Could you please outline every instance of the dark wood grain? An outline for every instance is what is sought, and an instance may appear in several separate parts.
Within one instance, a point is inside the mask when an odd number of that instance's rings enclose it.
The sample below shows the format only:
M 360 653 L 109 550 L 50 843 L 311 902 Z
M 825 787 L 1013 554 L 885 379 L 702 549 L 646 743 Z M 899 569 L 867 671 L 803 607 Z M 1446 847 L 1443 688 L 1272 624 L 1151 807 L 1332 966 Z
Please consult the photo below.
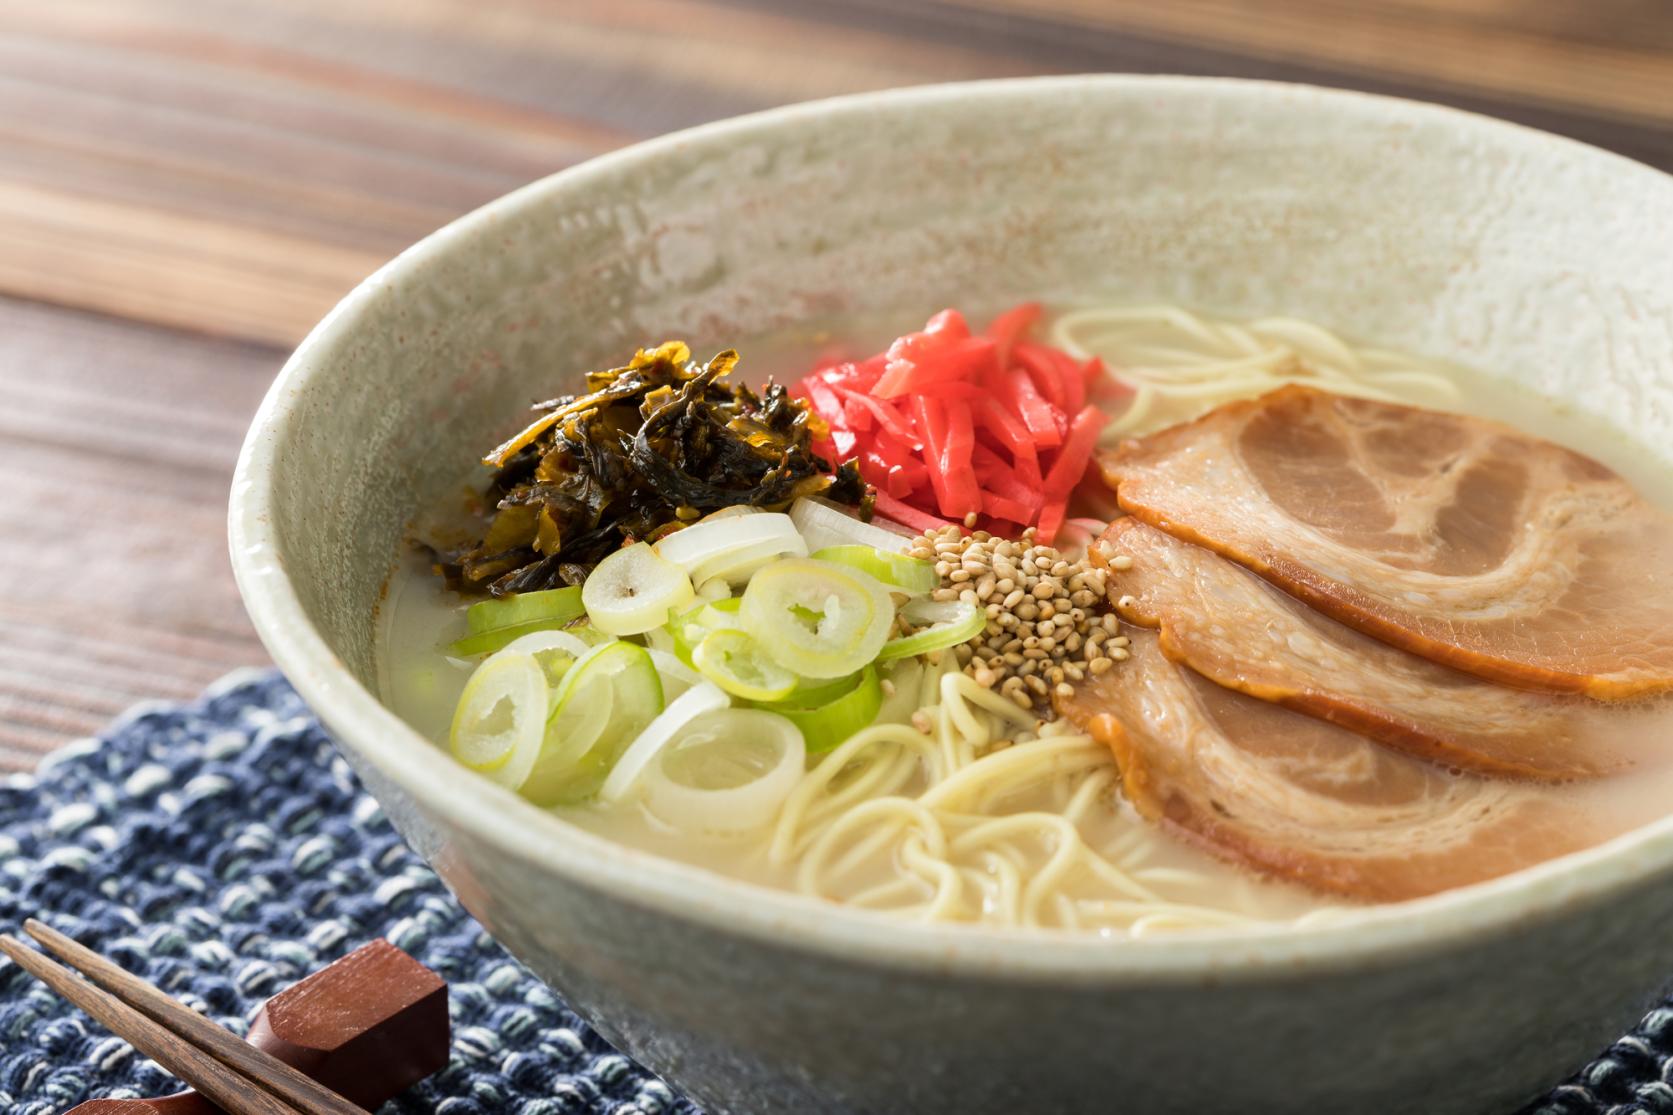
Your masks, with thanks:
M 265 656 L 244 618 L 224 551 L 225 499 L 244 426 L 282 357 L 275 349 L 204 338 L 36 304 L 0 300 L 0 565 L 8 574 L 0 584 L 0 766 L 22 767 L 35 755 L 73 736 L 88 734 L 138 699 L 188 697 L 234 666 L 263 663 Z
M 1573 37 L 1559 16 L 1576 16 L 1583 6 L 1570 0 L 1461 0 L 1456 11 L 1441 8 L 1452 0 L 1385 0 L 1364 4 L 1349 0 L 1248 0 L 1244 3 L 1153 4 L 1070 0 L 928 0 L 905 7 L 885 0 L 789 0 L 847 25 L 890 28 L 897 38 L 963 44 L 970 50 L 1004 52 L 1033 72 L 1118 72 L 1217 75 L 1310 83 L 1430 101 L 1504 118 L 1585 141 L 1665 169 L 1673 169 L 1673 45 L 1673 7 L 1656 0 L 1604 0 L 1590 40 L 1594 45 L 1637 46 L 1632 34 L 1641 30 L 1663 46 L 1647 53 L 1623 49 L 1637 78 L 1618 91 L 1619 109 L 1597 98 L 1555 96 L 1581 52 L 1563 49 Z M 1474 69 L 1451 76 L 1419 66 L 1425 44 L 1449 46 L 1465 38 L 1481 47 Z M 1272 18 L 1292 28 L 1302 12 L 1313 30 L 1274 47 L 1264 29 Z M 1606 73 L 1614 56 L 1600 49 L 1591 60 Z M 1485 8 L 1500 15 L 1492 24 L 1479 17 Z M 1361 63 L 1366 38 L 1378 47 Z M 776 6 L 775 0 L 737 0 Z M 1599 27 L 1614 29 L 1611 37 L 1601 37 Z
M 1663 0 L 718 0 L 146 0 L 0 4 L 0 553 L 11 576 L 0 582 L 0 769 L 18 767 L 144 697 L 185 697 L 232 666 L 263 661 L 227 573 L 221 522 L 230 469 L 244 425 L 283 354 L 355 281 L 423 233 L 517 185 L 644 136 L 796 100 L 923 82 L 1075 71 L 1211 73 L 1317 82 L 1435 100 L 1519 120 L 1673 169 L 1673 6 Z

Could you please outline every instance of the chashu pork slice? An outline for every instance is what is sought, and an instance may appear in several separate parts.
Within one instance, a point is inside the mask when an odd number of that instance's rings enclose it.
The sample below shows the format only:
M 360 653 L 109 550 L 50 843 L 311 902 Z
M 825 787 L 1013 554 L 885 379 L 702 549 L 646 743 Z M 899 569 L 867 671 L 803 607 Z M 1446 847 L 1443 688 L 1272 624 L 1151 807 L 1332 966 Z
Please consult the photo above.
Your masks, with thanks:
M 1396 646 L 1492 680 L 1519 686 L 1617 699 L 1673 688 L 1673 518 L 1648 504 L 1617 474 L 1587 457 L 1491 421 L 1289 386 L 1252 400 L 1229 403 L 1194 421 L 1122 445 L 1101 460 L 1123 510 L 1171 534 L 1222 553 L 1332 617 Z
M 1157 629 L 1162 652 L 1220 685 L 1336 723 L 1415 756 L 1484 774 L 1561 781 L 1621 772 L 1661 750 L 1663 737 L 1673 737 L 1673 708 L 1664 699 L 1648 698 L 1641 707 L 1506 687 L 1410 653 L 1360 633 L 1311 608 L 1234 563 L 1130 517 L 1117 520 L 1104 535 L 1102 552 L 1131 557 L 1132 566 L 1112 583 L 1119 613 L 1129 622 Z
M 1411 899 L 1490 879 L 1593 844 L 1632 826 L 1632 810 L 1599 810 L 1585 795 L 1601 783 L 1558 786 L 1457 774 L 1388 749 L 1338 726 L 1223 688 L 1165 658 L 1152 631 L 1131 628 L 1130 659 L 1083 684 L 1059 705 L 1062 713 L 1115 753 L 1124 792 L 1140 813 L 1172 833 L 1223 858 L 1336 895 L 1375 902 Z

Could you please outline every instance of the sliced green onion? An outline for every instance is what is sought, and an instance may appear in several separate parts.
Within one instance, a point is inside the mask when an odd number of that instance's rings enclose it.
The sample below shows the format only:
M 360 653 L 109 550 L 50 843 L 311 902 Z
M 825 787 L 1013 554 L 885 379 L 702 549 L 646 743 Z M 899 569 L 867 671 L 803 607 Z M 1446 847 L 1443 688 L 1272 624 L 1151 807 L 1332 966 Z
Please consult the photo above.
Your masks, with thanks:
M 697 606 L 670 621 L 669 630 L 674 640 L 674 653 L 684 662 L 691 664 L 695 647 L 711 632 L 721 630 L 743 630 L 739 616 L 742 600 L 736 597 L 728 597 L 711 603 Z
M 676 647 L 670 626 L 665 625 L 643 633 L 642 637 L 644 645 L 649 649 L 671 653 L 675 653 Z
M 854 672 L 873 661 L 886 640 L 896 611 L 886 588 L 870 576 L 855 569 L 812 559 L 788 559 L 774 563 L 755 575 L 741 598 L 740 616 L 744 629 L 779 663 L 798 675 L 811 678 L 837 678 Z
M 636 635 L 664 624 L 670 610 L 687 607 L 695 597 L 691 581 L 679 567 L 663 558 L 646 543 L 640 542 L 611 553 L 596 566 L 582 587 L 582 598 L 591 623 L 606 633 L 618 636 Z
M 890 552 L 859 544 L 846 544 L 822 548 L 811 556 L 815 559 L 829 561 L 859 569 L 883 583 L 911 594 L 930 592 L 939 586 L 940 580 L 933 563 L 903 554 Z
M 861 673 L 857 672 L 835 679 L 802 679 L 796 689 L 783 700 L 788 704 L 804 707 L 815 707 L 825 704 L 850 691 L 855 685 Z
M 761 513 L 758 508 L 745 504 L 735 504 L 713 511 L 696 521 L 702 523 L 744 515 Z
M 676 654 L 657 648 L 649 648 L 648 653 L 661 679 L 665 701 L 673 699 L 703 680 L 702 675 L 684 662 Z
M 742 605 L 742 597 L 726 597 L 714 601 L 707 605 L 700 617 L 700 622 L 714 625 L 716 629 L 741 629 L 739 617 Z
M 546 624 L 536 623 L 492 630 L 464 636 L 448 645 L 445 654 L 455 658 L 476 658 L 491 654 L 503 649 L 524 636 L 549 629 Z
M 797 728 L 783 717 L 752 709 L 717 709 L 695 717 L 681 734 L 663 749 L 644 773 L 646 808 L 660 820 L 688 834 L 730 836 L 762 828 L 773 821 L 805 771 L 807 749 Z
M 566 633 L 576 636 L 591 647 L 595 647 L 616 641 L 617 637 L 606 633 L 589 623 L 579 623 L 568 626 L 564 629 Z
M 695 718 L 705 713 L 729 706 L 729 697 L 711 682 L 703 681 L 679 697 L 642 729 L 613 763 L 600 791 L 600 796 L 607 804 L 620 802 L 637 790 L 644 771 L 670 741 Z
M 542 805 L 579 800 L 596 764 L 589 762 L 590 755 L 609 731 L 615 708 L 615 686 L 613 678 L 594 669 L 578 679 L 579 684 L 560 688 L 554 697 L 541 751 L 522 776 L 518 791 L 527 799 Z
M 794 502 L 789 514 L 811 550 L 846 544 L 860 544 L 888 551 L 905 551 L 911 543 L 911 537 L 871 524 L 862 522 L 834 504 L 819 497 L 801 497 Z
M 580 588 L 575 585 L 566 588 L 519 593 L 477 602 L 468 608 L 466 615 L 469 633 L 476 634 L 497 629 L 539 623 L 551 626 L 562 626 L 584 614 Z
M 771 659 L 746 632 L 734 630 L 719 630 L 708 633 L 692 652 L 693 664 L 704 676 L 734 696 L 753 701 L 776 701 L 789 696 L 796 688 L 798 677 Z
M 901 617 L 915 626 L 931 624 L 916 633 L 887 641 L 877 656 L 881 660 L 889 660 L 952 647 L 973 639 L 985 629 L 987 622 L 985 611 L 965 601 L 935 601 L 916 599 L 907 603 L 901 610 Z
M 469 634 L 449 645 L 446 652 L 453 657 L 470 658 L 495 653 L 530 633 L 561 628 L 584 614 L 579 587 L 566 588 L 518 594 L 476 602 L 465 612 Z
M 715 581 L 731 586 L 746 584 L 752 575 L 773 561 L 785 556 L 806 557 L 806 548 L 799 534 L 794 534 L 795 541 L 793 546 L 778 540 L 763 542 L 708 561 L 692 570 L 694 582 L 705 584 Z
M 572 630 L 543 630 L 522 637 L 508 646 L 507 650 L 539 655 L 544 652 L 561 652 L 573 658 L 579 658 L 591 652 L 597 644 L 588 641 Z
M 723 578 L 715 577 L 697 584 L 697 599 L 707 602 L 715 602 L 732 597 L 731 585 Z
M 547 726 L 546 745 L 522 789 L 524 796 L 541 805 L 572 803 L 594 794 L 623 750 L 664 707 L 661 679 L 647 650 L 634 644 L 619 640 L 596 648 L 574 663 L 553 695 L 552 714 Z
M 845 679 L 848 685 L 842 692 L 828 699 L 813 702 L 802 694 L 780 702 L 758 703 L 754 706 L 784 717 L 800 730 L 809 754 L 819 754 L 833 749 L 875 720 L 883 699 L 881 684 L 874 667 L 869 665 L 850 679 Z
M 806 544 L 788 515 L 780 513 L 759 513 L 703 521 L 668 534 L 656 542 L 656 553 L 688 574 L 694 583 L 702 583 L 732 568 L 779 554 L 807 555 Z
M 502 776 L 516 756 L 528 755 L 530 763 L 540 749 L 547 719 L 548 699 L 546 676 L 534 656 L 521 653 L 503 653 L 492 656 L 471 674 L 457 704 L 449 735 L 450 750 L 463 765 L 517 788 L 507 779 L 517 777 L 515 768 Z
M 541 665 L 550 683 L 555 685 L 573 662 L 587 655 L 593 648 L 580 638 L 566 631 L 549 631 L 543 630 L 524 635 L 507 646 L 506 651 L 533 655 Z

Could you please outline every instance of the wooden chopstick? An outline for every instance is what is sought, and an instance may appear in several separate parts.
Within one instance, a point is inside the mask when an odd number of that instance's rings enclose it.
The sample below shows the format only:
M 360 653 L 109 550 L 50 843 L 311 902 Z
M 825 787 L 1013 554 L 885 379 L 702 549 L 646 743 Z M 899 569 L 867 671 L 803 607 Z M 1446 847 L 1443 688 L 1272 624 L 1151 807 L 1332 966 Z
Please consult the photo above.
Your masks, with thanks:
M 36 919 L 28 919 L 23 928 L 40 944 L 128 1006 L 275 1095 L 311 1115 L 369 1115 L 361 1107 L 201 1015 L 92 950 Z
M 157 990 L 111 962 L 33 918 L 25 927 L 39 942 L 88 974 L 92 982 L 78 978 L 67 968 L 8 936 L 0 936 L 0 951 L 51 988 L 232 1115 L 368 1115 L 362 1109 Z
M 312 1115 L 259 1088 L 193 1045 L 47 957 L 10 936 L 0 935 L 0 951 L 118 1036 L 125 1038 L 135 1049 L 155 1061 L 232 1115 Z

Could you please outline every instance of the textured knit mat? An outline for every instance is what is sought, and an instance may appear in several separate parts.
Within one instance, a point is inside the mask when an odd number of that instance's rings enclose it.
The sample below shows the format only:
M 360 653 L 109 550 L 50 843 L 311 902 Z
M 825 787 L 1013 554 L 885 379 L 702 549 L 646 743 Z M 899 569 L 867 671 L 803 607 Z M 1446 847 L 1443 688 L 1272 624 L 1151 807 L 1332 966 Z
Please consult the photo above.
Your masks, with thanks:
M 292 690 L 276 675 L 230 677 L 194 705 L 137 708 L 108 730 L 103 740 L 74 744 L 48 759 L 35 776 L 0 782 L 0 931 L 14 932 L 24 917 L 46 910 L 58 927 L 239 1032 L 266 997 L 373 937 L 386 936 L 449 980 L 454 1034 L 452 1064 L 385 1109 L 393 1112 L 652 1115 L 697 1110 L 597 1037 L 548 990 L 492 942 L 394 832 Z M 164 1095 L 177 1087 L 164 1073 L 0 958 L 0 1112 L 50 1115 L 86 1098 Z M 1673 1005 L 1670 1001 L 1564 1086 L 1526 1109 L 1528 1115 L 1673 1115 Z

